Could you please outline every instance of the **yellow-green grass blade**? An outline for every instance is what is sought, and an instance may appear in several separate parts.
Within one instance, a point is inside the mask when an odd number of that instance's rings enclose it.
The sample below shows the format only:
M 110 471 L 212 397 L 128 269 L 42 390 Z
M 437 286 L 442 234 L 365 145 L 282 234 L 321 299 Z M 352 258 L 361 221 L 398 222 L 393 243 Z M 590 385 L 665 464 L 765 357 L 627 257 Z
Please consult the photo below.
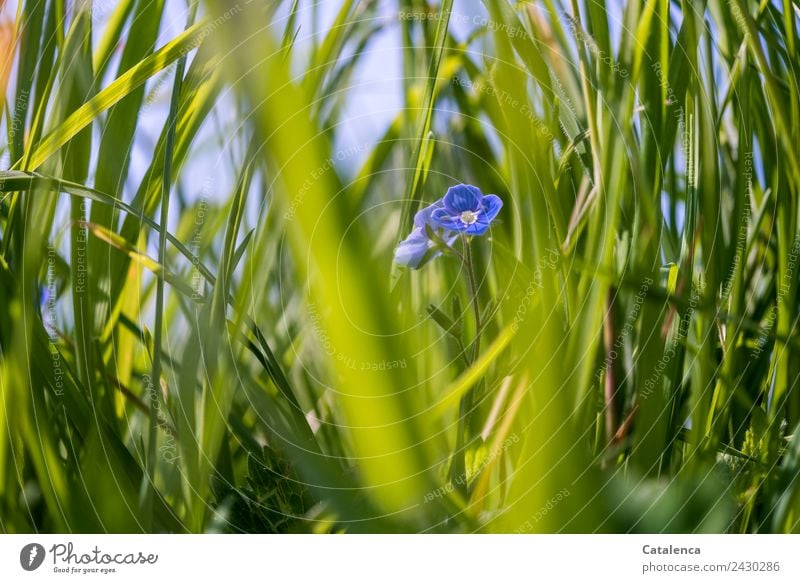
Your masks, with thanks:
M 208 23 L 198 22 L 171 41 L 160 50 L 138 63 L 70 115 L 61 125 L 50 132 L 35 146 L 25 169 L 35 170 L 76 135 L 94 121 L 99 115 L 124 98 L 148 79 L 178 60 L 205 38 L 208 33 L 204 27 Z

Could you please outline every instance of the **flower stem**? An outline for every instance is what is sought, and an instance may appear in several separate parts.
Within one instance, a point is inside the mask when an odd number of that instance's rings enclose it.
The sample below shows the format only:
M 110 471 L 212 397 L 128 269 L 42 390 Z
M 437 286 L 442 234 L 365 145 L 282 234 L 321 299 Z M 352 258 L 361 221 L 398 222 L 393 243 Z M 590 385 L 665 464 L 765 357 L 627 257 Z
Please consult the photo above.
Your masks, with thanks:
M 466 460 L 467 446 L 470 440 L 467 435 L 471 428 L 470 418 L 474 403 L 475 387 L 470 387 L 460 400 L 457 438 L 455 455 L 451 469 L 451 481 L 456 488 L 466 499 L 469 494 L 467 483 Z M 463 261 L 475 320 L 475 333 L 467 360 L 468 366 L 474 364 L 479 357 L 480 347 L 481 322 L 477 283 L 469 238 L 465 235 L 462 240 L 464 247 Z
M 478 358 L 480 349 L 481 321 L 478 296 L 478 291 L 471 248 L 469 240 L 465 240 L 465 252 L 464 257 L 471 297 L 471 301 L 474 313 L 475 325 L 475 335 L 473 341 L 471 350 L 470 363 L 474 363 Z

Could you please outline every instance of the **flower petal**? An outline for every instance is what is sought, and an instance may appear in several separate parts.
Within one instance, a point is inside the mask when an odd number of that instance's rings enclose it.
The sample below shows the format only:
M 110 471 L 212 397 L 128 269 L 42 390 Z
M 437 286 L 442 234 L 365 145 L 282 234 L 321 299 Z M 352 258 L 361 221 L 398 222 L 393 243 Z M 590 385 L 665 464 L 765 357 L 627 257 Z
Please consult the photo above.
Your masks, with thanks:
M 458 215 L 465 211 L 477 211 L 481 208 L 482 192 L 475 186 L 463 184 L 459 184 L 449 188 L 443 199 L 444 208 L 452 215 Z
M 431 213 L 436 209 L 442 207 L 443 203 L 443 199 L 441 197 L 440 199 L 428 206 L 420 210 L 415 214 L 414 221 L 414 227 L 424 227 L 425 224 L 431 224 Z
M 479 236 L 484 234 L 489 229 L 490 225 L 490 221 L 485 214 L 481 213 L 478 218 L 476 222 L 470 225 L 465 226 L 464 232 L 470 235 Z
M 457 231 L 462 232 L 466 230 L 467 225 L 462 222 L 458 216 L 452 216 L 448 210 L 444 208 L 434 209 L 431 215 L 431 220 L 434 226 L 452 231 Z
M 481 218 L 484 218 L 487 222 L 491 222 L 496 217 L 503 205 L 502 199 L 495 195 L 491 194 L 483 197 L 481 202 L 482 208 Z
M 406 239 L 401 242 L 395 250 L 394 261 L 400 265 L 405 265 L 415 270 L 420 267 L 431 245 L 430 241 L 422 228 L 415 228 Z
M 443 217 L 447 218 L 447 213 L 442 207 L 443 199 L 440 199 L 417 212 L 414 218 L 415 227 L 405 240 L 399 243 L 395 251 L 394 261 L 398 264 L 407 266 L 413 269 L 417 269 L 432 259 L 442 254 L 441 250 L 436 248 L 436 244 L 428 237 L 428 229 L 432 229 L 445 245 L 451 246 L 459 234 L 444 228 L 432 218 L 434 213 L 443 213 Z
M 490 227 L 492 221 L 496 217 L 503 205 L 502 200 L 495 195 L 485 195 L 481 201 L 481 210 L 478 214 L 476 222 L 463 229 L 465 233 L 475 236 L 479 236 L 485 234 Z

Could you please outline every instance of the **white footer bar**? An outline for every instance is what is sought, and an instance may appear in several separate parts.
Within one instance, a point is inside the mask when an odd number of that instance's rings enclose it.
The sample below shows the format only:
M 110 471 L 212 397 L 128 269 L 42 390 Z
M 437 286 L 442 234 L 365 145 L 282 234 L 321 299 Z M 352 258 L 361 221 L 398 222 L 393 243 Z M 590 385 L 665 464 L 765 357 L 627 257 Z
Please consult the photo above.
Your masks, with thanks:
M 0 581 L 108 581 L 113 583 L 152 581 L 180 582 L 179 577 L 197 577 L 199 581 L 221 580 L 232 583 L 245 578 L 277 582 L 316 581 L 328 583 L 456 581 L 460 583 L 514 581 L 587 581 L 596 582 L 685 581 L 778 583 L 800 581 L 800 535 L 418 535 L 10 535 L 0 536 Z

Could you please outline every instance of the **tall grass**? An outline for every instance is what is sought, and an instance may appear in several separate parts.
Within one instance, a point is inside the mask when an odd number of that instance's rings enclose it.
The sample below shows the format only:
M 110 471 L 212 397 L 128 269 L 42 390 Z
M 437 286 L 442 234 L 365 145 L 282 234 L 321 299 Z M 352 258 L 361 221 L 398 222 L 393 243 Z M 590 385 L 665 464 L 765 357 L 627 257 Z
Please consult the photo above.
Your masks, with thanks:
M 796 532 L 800 530 L 800 339 L 799 335 L 800 179 L 799 12 L 792 1 L 684 0 L 485 2 L 483 7 L 457 3 L 341 1 L 330 23 L 320 2 L 124 0 L 116 3 L 21 0 L 2 9 L 3 154 L 0 193 L 0 525 L 4 532 Z M 506 201 L 489 237 L 476 238 L 472 247 L 480 312 L 475 317 L 461 263 L 446 255 L 415 271 L 392 264 L 394 246 L 410 231 L 413 213 L 459 181 L 474 184 Z M 403 104 L 387 121 L 382 139 L 357 149 L 359 168 L 345 168 L 345 139 L 355 120 L 349 107 L 377 38 L 394 38 Z M 198 162 L 211 159 L 210 180 L 198 180 Z M 482 349 L 468 353 L 477 334 Z

